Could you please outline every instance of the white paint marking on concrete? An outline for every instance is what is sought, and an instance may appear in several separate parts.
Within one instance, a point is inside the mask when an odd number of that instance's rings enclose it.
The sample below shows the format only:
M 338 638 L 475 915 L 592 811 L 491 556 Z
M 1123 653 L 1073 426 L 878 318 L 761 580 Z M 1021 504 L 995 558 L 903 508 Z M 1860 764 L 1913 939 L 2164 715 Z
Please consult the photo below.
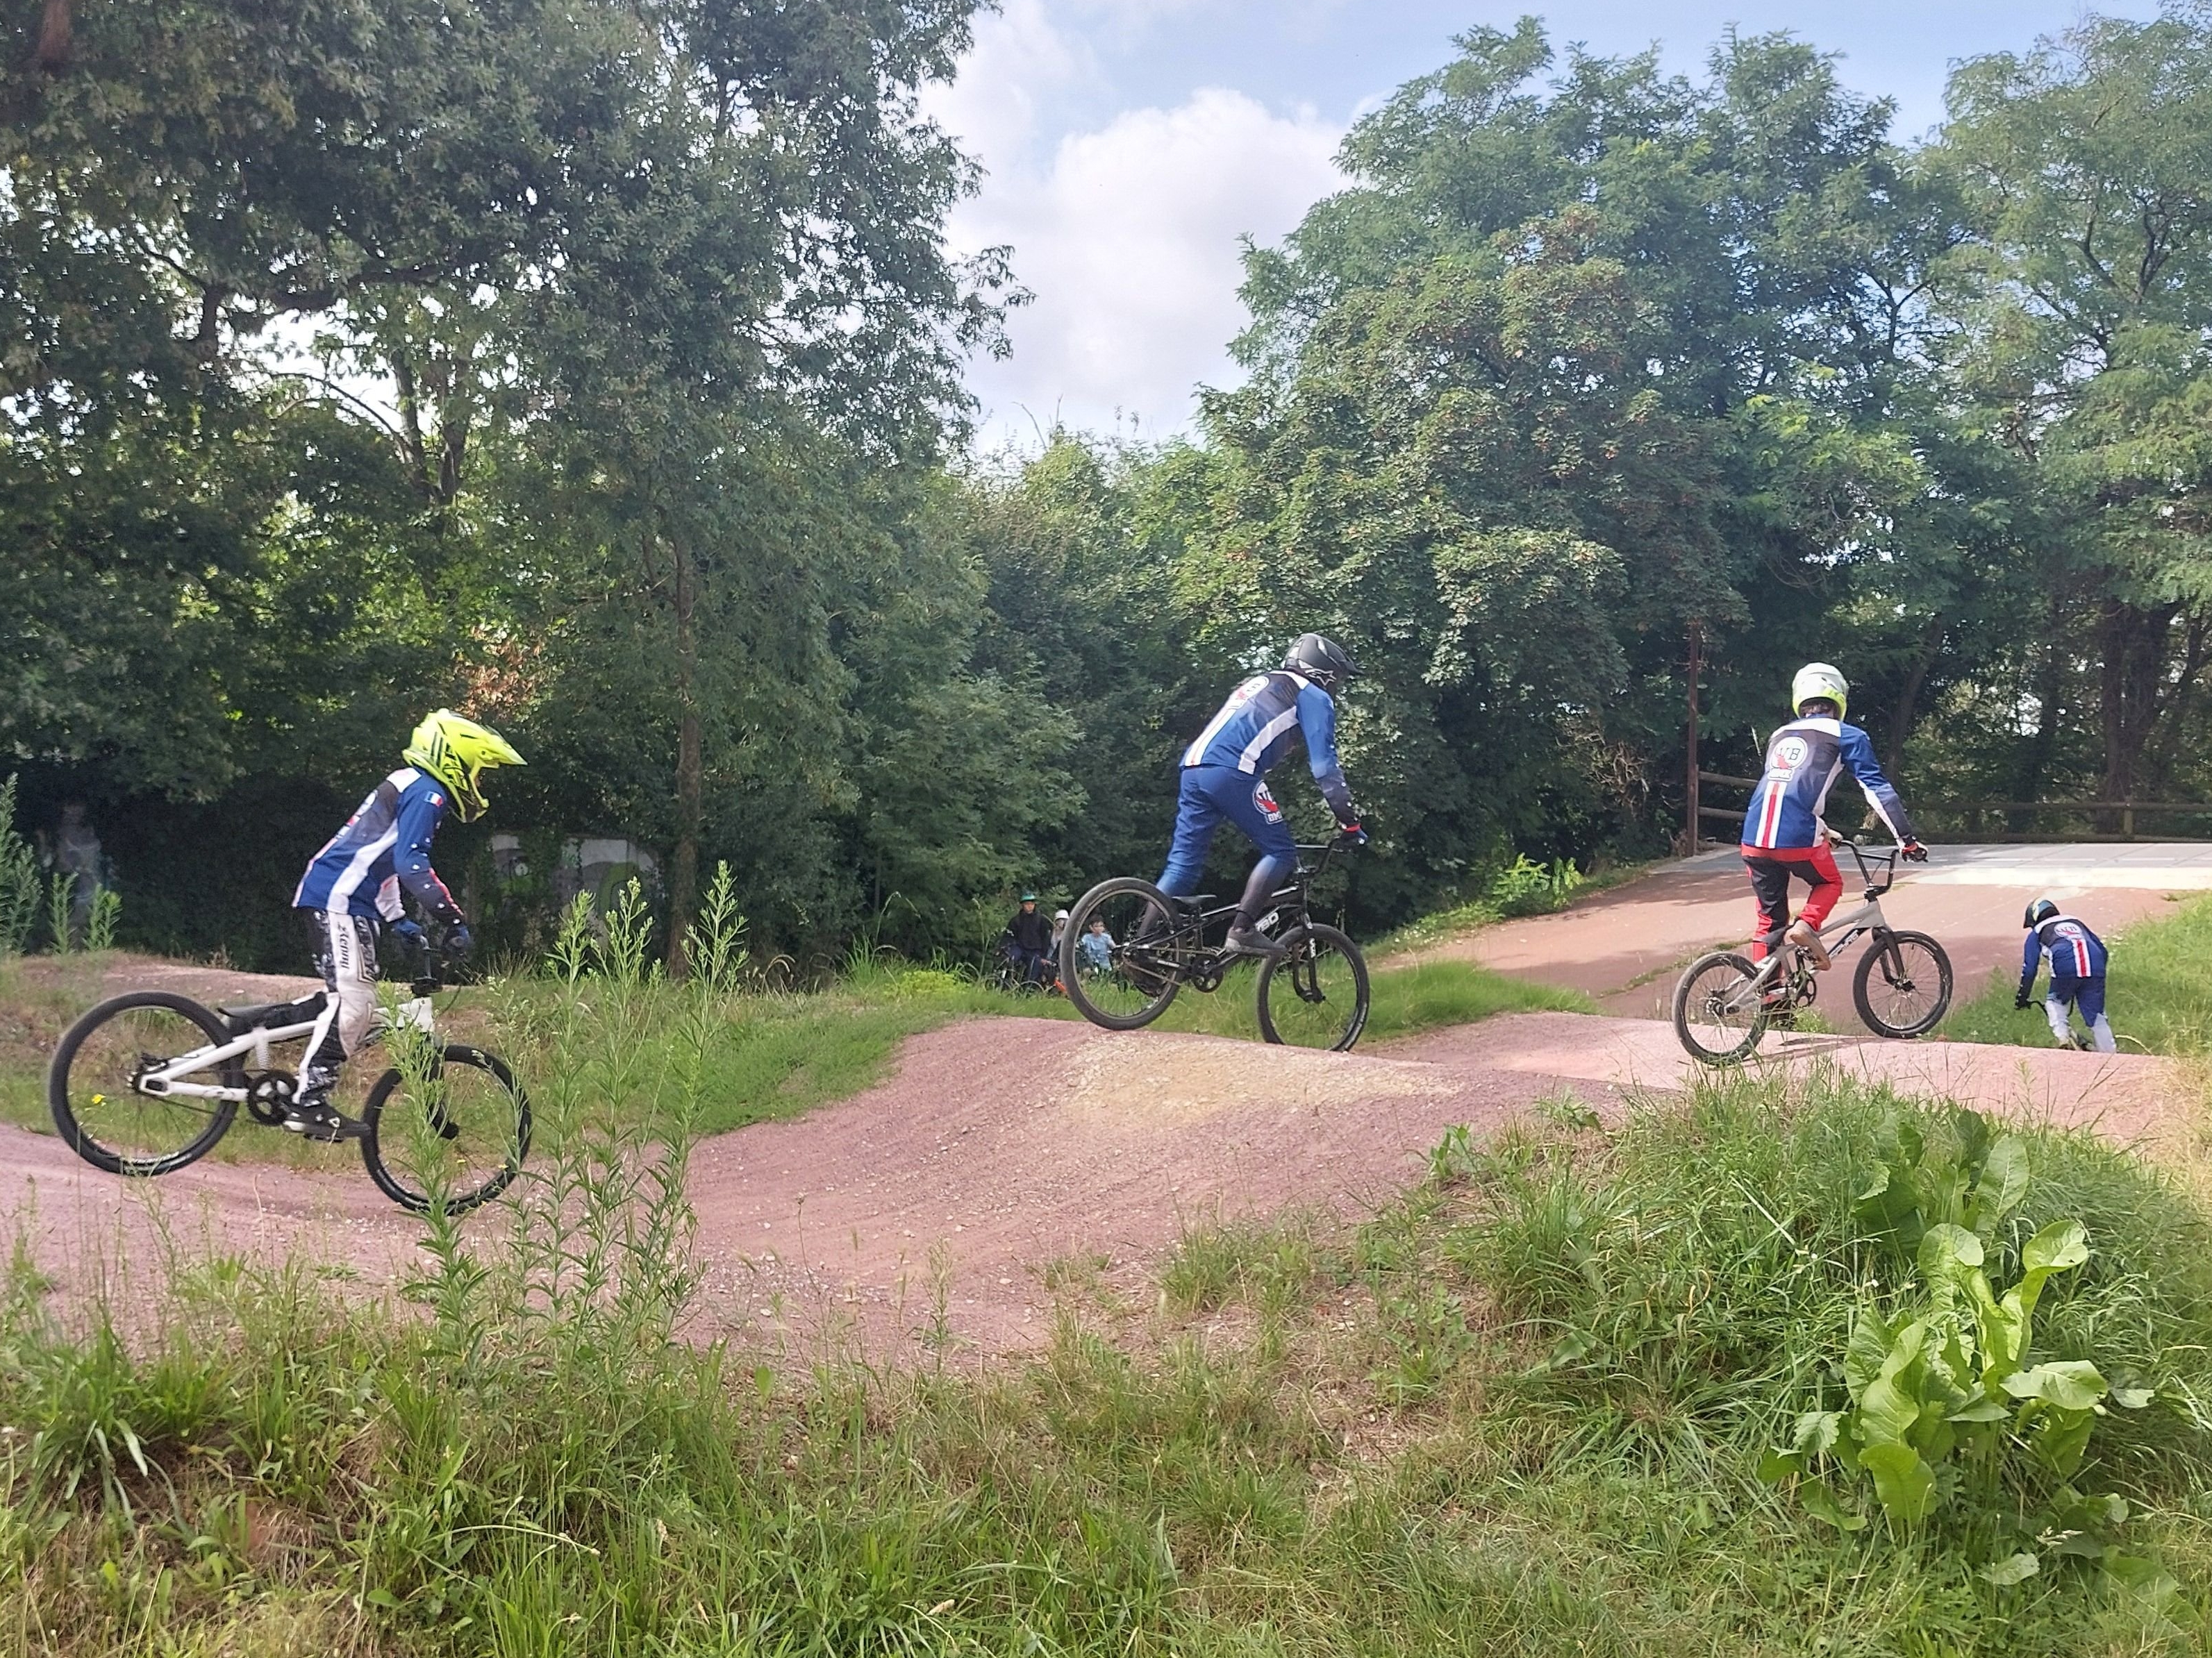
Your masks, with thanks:
M 2169 891 L 2212 890 L 2212 842 L 2138 842 L 2110 844 L 1962 845 L 1932 844 L 1928 865 L 1900 867 L 1899 884 L 2034 886 L 2076 889 L 2134 889 Z M 1741 853 L 1732 847 L 1668 863 L 1652 872 L 1656 876 L 1714 874 L 1740 867 Z M 1848 884 L 1854 874 L 1846 854 L 1839 854 Z

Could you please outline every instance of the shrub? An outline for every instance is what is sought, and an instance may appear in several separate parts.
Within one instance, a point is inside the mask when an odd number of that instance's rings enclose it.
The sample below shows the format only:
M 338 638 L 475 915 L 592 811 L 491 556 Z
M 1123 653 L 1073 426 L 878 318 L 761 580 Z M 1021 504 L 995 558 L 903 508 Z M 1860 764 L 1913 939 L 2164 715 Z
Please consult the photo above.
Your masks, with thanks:
M 1585 878 L 1570 859 L 1557 859 L 1548 865 L 1518 854 L 1512 865 L 1498 872 L 1490 883 L 1488 901 L 1501 916 L 1514 917 L 1550 913 L 1563 908 Z

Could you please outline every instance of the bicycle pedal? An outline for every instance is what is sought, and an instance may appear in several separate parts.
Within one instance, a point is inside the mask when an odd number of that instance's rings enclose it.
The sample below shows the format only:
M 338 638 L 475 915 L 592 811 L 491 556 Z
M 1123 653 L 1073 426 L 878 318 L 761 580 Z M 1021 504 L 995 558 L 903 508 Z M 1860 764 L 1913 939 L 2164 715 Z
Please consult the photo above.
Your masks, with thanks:
M 368 1126 L 342 1113 L 332 1112 L 335 1121 L 294 1116 L 287 1116 L 281 1124 L 285 1131 L 295 1133 L 311 1143 L 335 1144 L 367 1139 Z

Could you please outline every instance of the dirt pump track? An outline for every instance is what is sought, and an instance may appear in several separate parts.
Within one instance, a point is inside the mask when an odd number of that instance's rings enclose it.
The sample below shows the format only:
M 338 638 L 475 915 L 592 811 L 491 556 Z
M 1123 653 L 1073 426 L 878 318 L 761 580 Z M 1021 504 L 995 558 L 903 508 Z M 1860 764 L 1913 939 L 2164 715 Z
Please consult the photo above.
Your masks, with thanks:
M 1360 1217 L 1421 1176 L 1427 1151 L 1458 1123 L 1484 1136 L 1564 1091 L 1615 1120 L 1638 1096 L 1680 1090 L 1688 1068 L 1668 1028 L 1651 1021 L 1553 1013 L 1510 1015 L 1350 1055 L 1305 1053 L 1208 1036 L 1106 1033 L 1069 1022 L 1012 1017 L 969 1018 L 908 1041 L 890 1077 L 866 1092 L 798 1119 L 757 1125 L 700 1143 L 690 1164 L 704 1286 L 690 1332 L 756 1346 L 889 1356 L 923 1343 L 978 1357 L 1033 1349 L 1046 1338 L 1067 1283 L 1081 1282 L 1091 1303 L 1141 1304 L 1154 1268 L 1187 1227 L 1299 1207 Z M 373 1293 L 401 1278 L 415 1261 L 422 1229 L 380 1198 L 343 1147 L 325 1171 L 209 1162 L 156 1182 L 125 1182 L 82 1164 L 54 1137 L 0 1127 L 0 1208 L 65 1297 L 80 1297 L 175 1249 L 309 1262 Z M 1898 1087 L 2142 1142 L 2162 1133 L 2180 1082 L 2166 1060 L 1938 1043 L 1899 1044 L 1802 1036 L 1771 1040 L 1760 1064 L 1776 1076 L 1832 1064 Z

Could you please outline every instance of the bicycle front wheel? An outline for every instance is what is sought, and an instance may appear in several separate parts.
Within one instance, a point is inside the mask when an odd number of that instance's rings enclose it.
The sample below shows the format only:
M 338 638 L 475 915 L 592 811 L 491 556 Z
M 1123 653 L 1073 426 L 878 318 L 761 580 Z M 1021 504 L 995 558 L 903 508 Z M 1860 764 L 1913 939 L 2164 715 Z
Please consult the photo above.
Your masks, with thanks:
M 448 1214 L 465 1213 L 498 1196 L 520 1172 L 530 1145 L 532 1121 L 526 1098 L 503 1060 L 482 1048 L 449 1043 L 431 1061 L 426 1075 L 410 1077 L 400 1068 L 389 1069 L 374 1084 L 363 1108 L 362 1157 L 370 1177 L 388 1197 L 410 1213 L 427 1213 L 437 1204 Z
M 65 1032 L 49 1065 L 48 1104 L 60 1137 L 78 1156 L 105 1171 L 131 1176 L 155 1176 L 183 1168 L 205 1154 L 226 1133 L 236 1114 L 237 1100 L 143 1091 L 140 1079 L 193 1052 L 229 1041 L 228 1029 L 216 1013 L 188 998 L 169 993 L 138 991 L 114 998 L 89 1010 Z M 246 1081 L 234 1058 L 173 1078 L 182 1084 L 243 1090 Z
M 1349 1051 L 1364 1030 L 1370 1008 L 1370 981 L 1363 955 L 1355 942 L 1336 927 L 1313 923 L 1291 931 L 1280 939 L 1285 953 L 1263 961 L 1257 981 L 1258 1019 L 1262 1036 L 1270 1043 L 1335 1051 Z
M 1073 907 L 1060 950 L 1060 972 L 1069 999 L 1090 1022 L 1112 1030 L 1133 1030 L 1156 1020 L 1174 1000 L 1199 943 L 1197 926 L 1177 916 L 1176 905 L 1152 884 L 1137 878 L 1117 878 L 1095 886 Z M 1086 953 L 1081 945 L 1094 920 L 1104 922 L 1104 943 Z
M 1756 984 L 1759 969 L 1736 951 L 1715 951 L 1693 962 L 1677 983 L 1673 1001 L 1673 1020 L 1676 1034 L 1686 1051 L 1702 1064 L 1716 1066 L 1733 1066 L 1748 1056 L 1757 1047 L 1767 1027 L 1767 1013 Z
M 1875 1034 L 1892 1038 L 1912 1038 L 1932 1029 L 1947 1011 L 1953 991 L 1953 969 L 1947 954 L 1936 938 L 1917 932 L 1887 932 L 1877 935 L 1856 969 L 1853 987 L 1855 1004 L 1862 1019 Z

